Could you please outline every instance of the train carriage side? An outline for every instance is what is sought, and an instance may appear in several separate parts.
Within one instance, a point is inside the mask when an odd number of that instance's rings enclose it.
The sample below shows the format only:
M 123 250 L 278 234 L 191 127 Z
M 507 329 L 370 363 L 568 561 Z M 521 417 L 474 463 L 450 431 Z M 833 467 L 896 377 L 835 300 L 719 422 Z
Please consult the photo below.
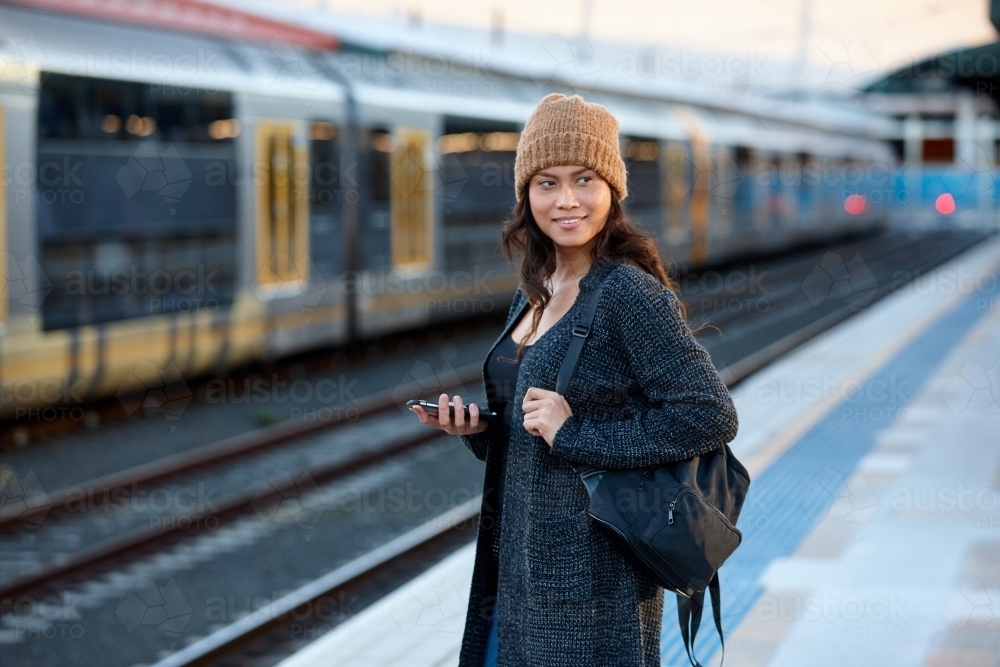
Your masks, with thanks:
M 625 203 L 627 213 L 642 228 L 652 233 L 659 241 L 662 254 L 682 269 L 722 263 L 737 257 L 785 249 L 804 242 L 831 239 L 844 234 L 887 224 L 889 198 L 884 190 L 894 167 L 888 146 L 877 144 L 868 147 L 854 138 L 808 128 L 791 126 L 771 120 L 722 117 L 702 109 L 671 106 L 669 116 L 684 130 L 680 138 L 668 130 L 659 136 L 638 136 L 639 123 L 623 123 L 622 152 L 628 172 L 630 194 Z
M 414 106 L 377 82 L 354 82 L 353 93 L 317 59 L 290 54 L 314 69 L 283 75 L 283 55 L 261 47 L 167 38 L 156 34 L 161 49 L 218 49 L 229 74 L 210 86 L 181 91 L 176 81 L 90 76 L 48 64 L 15 84 L 0 84 L 5 163 L 24 166 L 35 175 L 21 182 L 15 173 L 6 190 L 8 262 L 0 362 L 6 391 L 3 416 L 27 416 L 24 411 L 118 394 L 131 409 L 139 409 L 133 395 L 175 417 L 192 397 L 183 378 L 286 354 L 502 308 L 516 287 L 516 276 L 499 252 L 501 224 L 513 206 L 513 160 L 520 126 L 509 106 L 499 118 L 481 104 L 474 114 L 453 113 L 439 95 Z M 606 95 L 603 100 L 622 117 L 622 151 L 629 173 L 628 214 L 657 238 L 664 256 L 685 267 L 700 266 L 873 222 L 874 207 L 845 214 L 843 188 L 801 184 L 769 181 L 770 164 L 804 165 L 809 158 L 843 160 L 852 152 L 814 134 L 794 147 L 722 130 L 703 109 Z M 115 27 L 106 42 L 144 43 L 145 31 Z

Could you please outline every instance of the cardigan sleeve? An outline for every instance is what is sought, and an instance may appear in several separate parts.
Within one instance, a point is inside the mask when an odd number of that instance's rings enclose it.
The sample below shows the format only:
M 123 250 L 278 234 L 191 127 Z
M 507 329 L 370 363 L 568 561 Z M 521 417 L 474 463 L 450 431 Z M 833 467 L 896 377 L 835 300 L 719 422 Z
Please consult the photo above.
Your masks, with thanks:
M 480 433 L 476 433 L 469 435 L 463 435 L 459 436 L 463 442 L 476 458 L 482 461 L 486 461 L 488 451 L 495 433 L 495 429 L 488 428 Z
M 571 415 L 557 431 L 550 452 L 572 462 L 602 469 L 639 468 L 683 460 L 710 451 L 735 438 L 738 427 L 737 413 L 727 388 L 713 365 L 707 352 L 694 338 L 680 313 L 676 297 L 650 275 L 638 270 L 617 271 L 625 278 L 609 280 L 601 301 L 607 300 L 613 334 L 624 348 L 633 373 L 642 388 L 648 402 L 641 410 L 629 405 L 622 412 L 623 419 L 602 421 Z
M 478 460 L 485 461 L 489 450 L 490 445 L 498 432 L 498 429 L 488 427 L 485 431 L 468 435 L 463 435 L 459 436 L 462 441 Z M 521 306 L 522 293 L 520 287 L 515 293 L 509 310 L 505 327 L 509 326 Z

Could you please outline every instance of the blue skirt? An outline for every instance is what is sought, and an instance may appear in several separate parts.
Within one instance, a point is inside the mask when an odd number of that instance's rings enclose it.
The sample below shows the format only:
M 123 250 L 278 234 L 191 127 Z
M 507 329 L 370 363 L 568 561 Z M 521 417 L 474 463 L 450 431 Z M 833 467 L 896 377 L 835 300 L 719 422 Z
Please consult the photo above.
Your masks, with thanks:
M 494 604 L 490 624 L 489 632 L 487 640 L 484 662 L 484 667 L 496 667 L 497 663 L 498 640 L 497 617 L 497 605 Z

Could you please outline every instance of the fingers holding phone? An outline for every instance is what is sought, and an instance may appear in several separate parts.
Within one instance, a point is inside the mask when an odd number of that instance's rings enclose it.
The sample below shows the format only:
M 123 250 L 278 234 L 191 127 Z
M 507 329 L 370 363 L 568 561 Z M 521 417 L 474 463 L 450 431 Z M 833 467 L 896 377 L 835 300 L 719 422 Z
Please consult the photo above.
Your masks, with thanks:
M 484 431 L 487 427 L 486 421 L 482 419 L 477 405 L 473 403 L 467 407 L 463 406 L 461 397 L 456 395 L 452 405 L 447 394 L 441 393 L 437 405 L 424 401 L 413 400 L 408 402 L 411 411 L 415 413 L 422 422 L 452 435 L 467 435 Z

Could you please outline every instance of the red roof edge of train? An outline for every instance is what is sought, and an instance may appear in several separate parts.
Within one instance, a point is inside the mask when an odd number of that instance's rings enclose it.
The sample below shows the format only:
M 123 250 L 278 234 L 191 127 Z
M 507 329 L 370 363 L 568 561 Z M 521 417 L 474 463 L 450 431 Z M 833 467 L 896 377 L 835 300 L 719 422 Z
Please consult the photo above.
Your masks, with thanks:
M 317 50 L 337 50 L 341 42 L 332 35 L 310 30 L 252 14 L 197 0 L 0 0 L 1 4 L 94 18 L 114 22 L 121 22 L 201 34 L 269 43 L 274 42 L 287 43 Z

